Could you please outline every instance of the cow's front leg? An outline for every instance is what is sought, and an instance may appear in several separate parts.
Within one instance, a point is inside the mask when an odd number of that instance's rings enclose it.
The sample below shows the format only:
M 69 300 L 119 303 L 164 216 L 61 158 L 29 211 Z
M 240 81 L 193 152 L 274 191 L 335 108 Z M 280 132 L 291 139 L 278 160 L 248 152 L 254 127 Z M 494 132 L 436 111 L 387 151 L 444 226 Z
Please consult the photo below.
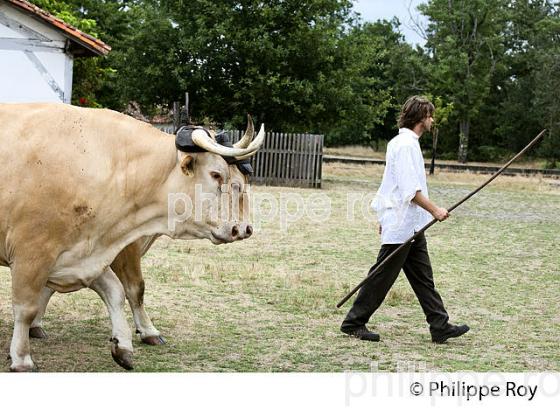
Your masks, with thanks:
M 14 328 L 13 335 L 10 347 L 10 353 L 11 363 L 10 370 L 18 372 L 33 371 L 37 370 L 35 365 L 31 357 L 29 337 L 29 332 L 30 326 L 39 311 L 39 301 L 41 290 L 43 286 L 39 277 L 33 277 L 33 275 L 26 275 L 27 271 L 12 268 L 12 300 L 14 319 Z
M 101 276 L 91 283 L 90 288 L 100 295 L 107 307 L 112 324 L 111 352 L 114 360 L 121 366 L 128 370 L 133 369 L 133 359 L 132 336 L 130 328 L 127 322 L 124 310 L 125 298 L 125 293 L 122 285 L 113 271 L 108 267 Z
M 39 302 L 39 310 L 30 327 L 29 334 L 30 338 L 46 339 L 47 335 L 42 326 L 42 320 L 44 316 L 46 309 L 50 299 L 55 291 L 45 286 L 40 293 Z
M 132 311 L 137 333 L 138 332 L 143 343 L 151 345 L 160 345 L 166 343 L 159 331 L 153 324 L 144 307 L 144 297 L 145 283 L 143 279 L 141 267 L 141 246 L 142 242 L 145 238 L 131 244 L 122 250 L 111 265 L 111 267 L 121 282 L 123 286 Z

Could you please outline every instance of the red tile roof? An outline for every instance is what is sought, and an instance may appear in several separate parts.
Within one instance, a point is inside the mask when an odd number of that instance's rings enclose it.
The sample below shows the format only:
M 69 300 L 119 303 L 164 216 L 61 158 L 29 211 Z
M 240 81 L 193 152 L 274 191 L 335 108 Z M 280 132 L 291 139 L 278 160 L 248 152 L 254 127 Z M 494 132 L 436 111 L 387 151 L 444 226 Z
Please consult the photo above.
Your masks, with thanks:
M 20 10 L 41 21 L 48 23 L 71 40 L 81 46 L 70 50 L 78 56 L 107 55 L 111 49 L 111 47 L 98 39 L 81 31 L 33 4 L 28 1 L 22 0 L 5 0 L 11 5 Z

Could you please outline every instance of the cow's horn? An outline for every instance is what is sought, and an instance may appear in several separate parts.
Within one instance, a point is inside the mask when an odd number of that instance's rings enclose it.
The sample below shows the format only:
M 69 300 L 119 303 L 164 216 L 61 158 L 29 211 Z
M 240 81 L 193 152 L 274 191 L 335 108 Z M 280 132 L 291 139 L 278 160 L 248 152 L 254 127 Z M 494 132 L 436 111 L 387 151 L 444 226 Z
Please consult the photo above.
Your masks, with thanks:
M 258 134 L 254 141 L 250 144 L 248 148 L 252 148 L 251 147 L 254 143 L 257 148 L 246 154 L 242 156 L 236 156 L 237 161 L 238 160 L 243 160 L 251 157 L 255 155 L 260 147 L 261 147 L 264 141 L 265 135 L 265 131 L 264 124 L 262 124 Z
M 217 143 L 212 139 L 210 137 L 204 129 L 195 129 L 192 133 L 192 141 L 198 146 L 209 152 L 217 154 L 226 157 L 239 157 L 247 155 L 259 149 L 264 139 L 264 135 L 259 141 L 259 135 L 255 140 L 251 142 L 247 148 L 233 148 L 224 146 Z
M 254 136 L 254 127 L 253 122 L 251 117 L 248 113 L 247 115 L 247 119 L 248 121 L 246 131 L 243 137 L 238 142 L 234 144 L 234 148 L 247 148 L 247 147 L 252 140 Z

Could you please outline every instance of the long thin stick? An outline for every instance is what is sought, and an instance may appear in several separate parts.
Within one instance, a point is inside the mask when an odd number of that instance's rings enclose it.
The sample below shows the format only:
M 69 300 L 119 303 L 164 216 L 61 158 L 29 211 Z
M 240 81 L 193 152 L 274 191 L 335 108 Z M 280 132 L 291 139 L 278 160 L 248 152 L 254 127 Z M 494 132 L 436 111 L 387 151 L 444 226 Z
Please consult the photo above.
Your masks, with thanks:
M 418 231 L 410 238 L 396 249 L 379 263 L 373 266 L 367 276 L 336 305 L 338 309 L 374 275 L 384 267 L 398 252 L 415 239 L 438 221 L 434 219 Z M 540 132 L 529 144 L 494 174 L 484 183 L 448 209 L 448 212 L 451 212 L 485 187 L 505 170 L 512 163 L 528 150 L 543 136 L 546 131 L 546 129 Z

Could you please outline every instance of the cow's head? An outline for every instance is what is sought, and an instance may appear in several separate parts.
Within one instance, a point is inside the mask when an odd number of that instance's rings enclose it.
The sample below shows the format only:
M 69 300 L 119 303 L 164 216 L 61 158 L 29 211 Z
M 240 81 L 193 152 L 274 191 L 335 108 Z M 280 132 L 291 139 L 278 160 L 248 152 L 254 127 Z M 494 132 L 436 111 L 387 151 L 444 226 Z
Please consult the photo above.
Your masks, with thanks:
M 178 169 L 181 196 L 169 196 L 170 228 L 176 238 L 206 238 L 217 244 L 227 243 L 247 238 L 252 235 L 253 229 L 249 222 L 249 192 L 248 175 L 252 170 L 247 160 L 256 153 L 263 143 L 265 134 L 263 125 L 255 139 L 253 124 L 249 117 L 248 129 L 241 140 L 234 145 L 217 142 L 214 134 L 200 127 L 191 127 L 178 133 L 176 140 L 178 151 Z

